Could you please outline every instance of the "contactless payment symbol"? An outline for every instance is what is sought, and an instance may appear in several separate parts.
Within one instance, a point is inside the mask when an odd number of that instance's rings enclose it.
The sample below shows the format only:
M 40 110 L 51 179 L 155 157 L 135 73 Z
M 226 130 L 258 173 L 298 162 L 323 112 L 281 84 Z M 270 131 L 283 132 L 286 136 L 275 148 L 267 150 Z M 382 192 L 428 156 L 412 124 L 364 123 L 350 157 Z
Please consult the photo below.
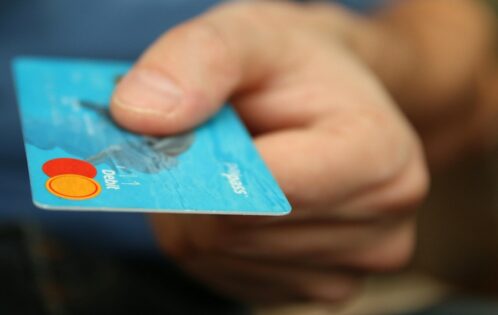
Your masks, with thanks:
M 101 186 L 97 181 L 93 179 L 96 176 L 97 172 L 96 168 L 91 164 L 82 160 L 71 158 L 58 158 L 47 161 L 42 167 L 43 172 L 49 177 L 46 183 L 47 190 L 54 195 L 64 199 L 77 200 L 82 200 L 94 198 L 101 193 Z

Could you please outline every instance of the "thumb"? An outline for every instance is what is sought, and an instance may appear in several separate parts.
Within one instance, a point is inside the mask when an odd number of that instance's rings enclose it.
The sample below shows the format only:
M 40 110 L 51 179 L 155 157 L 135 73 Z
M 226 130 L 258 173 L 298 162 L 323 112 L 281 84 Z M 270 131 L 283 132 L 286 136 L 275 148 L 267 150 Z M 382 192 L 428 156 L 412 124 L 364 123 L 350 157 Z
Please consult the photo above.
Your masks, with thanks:
M 160 38 L 146 51 L 135 65 L 116 87 L 111 104 L 111 112 L 116 121 L 124 127 L 136 132 L 158 135 L 175 133 L 187 130 L 204 121 L 215 113 L 234 92 L 250 87 L 254 82 L 259 82 L 275 69 L 278 53 L 280 49 L 278 44 L 281 40 L 275 38 L 275 31 L 271 30 L 262 23 L 248 4 L 234 4 L 216 9 L 205 15 L 179 26 L 168 32 Z

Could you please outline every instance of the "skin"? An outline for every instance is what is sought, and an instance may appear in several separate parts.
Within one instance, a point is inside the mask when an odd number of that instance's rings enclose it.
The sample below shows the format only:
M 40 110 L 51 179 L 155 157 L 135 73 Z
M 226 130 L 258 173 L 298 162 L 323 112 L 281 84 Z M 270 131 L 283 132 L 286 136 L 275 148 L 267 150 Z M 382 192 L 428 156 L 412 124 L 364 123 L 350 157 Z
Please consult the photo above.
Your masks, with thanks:
M 414 243 L 415 208 L 428 192 L 429 166 L 433 169 L 449 163 L 476 149 L 492 145 L 496 114 L 496 72 L 492 55 L 493 17 L 473 0 L 412 0 L 385 10 L 372 17 L 359 17 L 338 6 L 327 4 L 294 4 L 283 1 L 239 2 L 220 6 L 167 32 L 146 50 L 130 72 L 119 84 L 113 97 L 111 111 L 117 122 L 128 129 L 146 134 L 161 135 L 185 131 L 208 119 L 229 98 L 254 136 L 254 142 L 294 207 L 292 214 L 284 217 L 254 217 L 186 215 L 153 215 L 152 221 L 159 244 L 184 270 L 221 294 L 253 303 L 270 303 L 294 300 L 344 301 L 357 290 L 365 273 L 396 270 L 409 261 Z M 462 50 L 462 35 L 468 41 Z

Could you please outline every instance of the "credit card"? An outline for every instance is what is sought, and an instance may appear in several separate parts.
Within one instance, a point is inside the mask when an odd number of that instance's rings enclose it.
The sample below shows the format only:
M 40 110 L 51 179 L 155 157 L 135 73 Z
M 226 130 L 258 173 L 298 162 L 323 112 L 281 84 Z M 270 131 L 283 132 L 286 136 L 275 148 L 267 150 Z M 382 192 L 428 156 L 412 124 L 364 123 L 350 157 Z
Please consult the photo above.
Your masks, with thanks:
M 252 215 L 283 215 L 290 212 L 291 206 L 258 153 L 247 130 L 230 105 L 225 105 L 213 118 L 192 131 L 167 137 L 151 137 L 128 132 L 115 124 L 109 114 L 109 102 L 116 83 L 130 69 L 131 63 L 121 62 L 24 57 L 14 60 L 14 71 L 28 165 L 33 201 L 36 206 L 45 209 L 77 211 L 117 211 L 195 213 Z

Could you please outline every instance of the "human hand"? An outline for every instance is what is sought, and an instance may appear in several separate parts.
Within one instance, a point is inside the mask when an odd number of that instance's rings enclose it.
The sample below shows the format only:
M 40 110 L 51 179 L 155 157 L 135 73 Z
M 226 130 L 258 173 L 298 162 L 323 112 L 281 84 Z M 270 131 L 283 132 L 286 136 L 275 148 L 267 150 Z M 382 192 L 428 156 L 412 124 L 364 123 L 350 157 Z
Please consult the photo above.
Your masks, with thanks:
M 153 215 L 152 220 L 157 239 L 166 253 L 188 272 L 223 294 L 248 301 L 271 302 L 298 299 L 341 301 L 353 293 L 365 272 L 390 270 L 402 266 L 409 259 L 414 239 L 414 207 L 426 193 L 428 178 L 420 143 L 411 127 L 376 77 L 350 49 L 339 35 L 348 24 L 349 14 L 336 7 L 304 6 L 282 2 L 228 3 L 168 32 L 149 48 L 119 84 L 113 97 L 111 111 L 118 123 L 133 131 L 154 135 L 177 133 L 194 127 L 213 115 L 229 98 L 254 136 L 254 142 L 295 209 L 290 216 L 257 218 L 196 215 Z M 324 27 L 319 21 L 324 18 L 336 21 L 336 25 Z

